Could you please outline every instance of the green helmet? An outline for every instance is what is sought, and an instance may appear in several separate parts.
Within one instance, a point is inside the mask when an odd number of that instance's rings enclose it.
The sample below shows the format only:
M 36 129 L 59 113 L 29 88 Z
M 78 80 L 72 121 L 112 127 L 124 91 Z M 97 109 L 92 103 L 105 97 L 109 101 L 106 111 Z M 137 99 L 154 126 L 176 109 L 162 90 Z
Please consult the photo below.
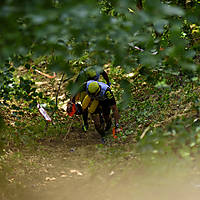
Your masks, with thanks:
M 100 91 L 100 87 L 98 83 L 99 82 L 94 81 L 92 82 L 88 85 L 88 91 L 89 93 L 94 95 L 98 93 Z
M 92 78 L 96 76 L 96 71 L 93 69 L 91 68 L 86 71 L 86 72 L 89 77 Z

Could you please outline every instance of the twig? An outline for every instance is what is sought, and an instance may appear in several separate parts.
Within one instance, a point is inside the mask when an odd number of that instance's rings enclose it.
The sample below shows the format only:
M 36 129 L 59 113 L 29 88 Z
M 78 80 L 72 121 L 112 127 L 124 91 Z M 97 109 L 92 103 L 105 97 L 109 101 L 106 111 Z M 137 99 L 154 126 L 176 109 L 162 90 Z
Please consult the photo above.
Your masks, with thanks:
M 46 74 L 36 69 L 35 70 L 36 72 L 48 78 L 52 79 L 56 77 L 56 73 L 54 72 L 53 71 L 53 76 Z
M 146 134 L 149 130 L 151 126 L 148 126 L 143 132 L 141 136 L 140 135 L 140 139 L 143 139 Z
M 70 131 L 72 126 L 73 120 L 72 118 L 70 125 L 69 124 L 69 128 L 63 140 L 64 141 L 66 141 L 66 138 Z
M 65 73 L 63 73 L 60 81 L 58 89 L 56 95 L 56 105 L 54 110 L 50 116 L 51 117 L 52 117 L 56 110 L 58 103 L 58 95 L 60 91 L 61 85 L 62 84 Z

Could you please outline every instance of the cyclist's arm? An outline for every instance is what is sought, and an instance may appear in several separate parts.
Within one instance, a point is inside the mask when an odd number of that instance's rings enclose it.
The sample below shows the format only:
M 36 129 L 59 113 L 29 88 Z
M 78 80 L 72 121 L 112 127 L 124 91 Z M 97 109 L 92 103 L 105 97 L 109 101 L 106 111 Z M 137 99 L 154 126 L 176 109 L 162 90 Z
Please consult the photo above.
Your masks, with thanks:
M 115 126 L 116 128 L 117 124 L 119 124 L 119 114 L 118 109 L 116 105 L 117 104 L 115 104 L 111 106 L 113 113 L 115 122 Z
M 108 86 L 109 85 L 110 87 L 110 83 L 109 78 L 106 72 L 103 70 L 101 74 L 106 81 Z
M 118 108 L 117 108 L 115 99 L 113 94 L 110 88 L 108 88 L 105 93 L 106 95 L 107 100 L 108 98 L 109 103 L 111 106 L 111 108 L 113 112 L 115 123 L 115 127 L 119 122 L 119 115 Z

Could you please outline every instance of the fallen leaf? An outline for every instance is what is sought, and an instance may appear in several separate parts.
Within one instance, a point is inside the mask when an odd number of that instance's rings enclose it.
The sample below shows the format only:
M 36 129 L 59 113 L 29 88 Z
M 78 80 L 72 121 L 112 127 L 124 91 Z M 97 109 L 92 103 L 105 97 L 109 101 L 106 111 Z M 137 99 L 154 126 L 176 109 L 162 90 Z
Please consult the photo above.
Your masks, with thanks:
M 83 174 L 77 170 L 70 170 L 71 173 L 75 173 L 80 176 L 84 175 Z
M 54 177 L 50 178 L 52 177 L 46 177 L 45 180 L 48 181 L 53 181 L 57 179 Z
M 16 179 L 12 178 L 8 180 L 10 183 L 14 182 L 14 180 Z
M 111 176 L 115 174 L 114 170 L 113 172 L 112 170 L 109 175 Z

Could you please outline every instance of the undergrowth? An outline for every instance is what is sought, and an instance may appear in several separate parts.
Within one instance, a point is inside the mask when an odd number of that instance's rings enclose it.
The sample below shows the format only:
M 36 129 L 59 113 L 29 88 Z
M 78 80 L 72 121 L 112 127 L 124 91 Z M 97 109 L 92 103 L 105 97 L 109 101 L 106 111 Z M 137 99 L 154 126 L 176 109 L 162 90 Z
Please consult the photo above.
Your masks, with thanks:
M 181 148 L 193 151 L 194 147 L 198 147 L 198 136 L 199 126 L 197 122 L 199 121 L 199 93 L 200 89 L 198 76 L 192 79 L 187 77 L 182 77 L 175 75 L 153 72 L 146 77 L 136 73 L 126 79 L 131 83 L 131 96 L 129 101 L 121 101 L 126 90 L 126 88 L 119 89 L 119 83 L 126 74 L 122 72 L 120 68 L 111 69 L 114 71 L 110 71 L 110 76 L 113 76 L 112 89 L 116 97 L 121 115 L 120 120 L 120 124 L 123 129 L 116 140 L 109 136 L 109 143 L 137 143 L 138 150 L 142 152 L 163 153 L 163 152 L 175 150 L 175 146 L 179 146 Z M 42 141 L 51 141 L 64 138 L 69 130 L 74 127 L 81 130 L 81 119 L 70 119 L 63 110 L 59 110 L 52 115 L 53 123 L 47 124 L 37 111 L 32 115 L 23 116 L 14 122 L 2 127 L 0 145 L 1 152 L 2 154 L 4 149 L 14 148 L 33 147 L 38 145 Z M 176 130 L 176 136 L 172 136 L 173 134 L 166 131 L 168 126 L 170 126 L 172 130 Z M 196 145 L 187 144 L 182 145 L 182 140 L 186 141 L 191 140 L 191 143 Z M 194 123 L 198 125 L 194 128 L 185 128 Z M 1 108 L 2 112 L 6 113 L 6 109 Z M 163 79 L 166 82 L 163 84 Z M 126 106 L 123 105 L 124 102 Z

